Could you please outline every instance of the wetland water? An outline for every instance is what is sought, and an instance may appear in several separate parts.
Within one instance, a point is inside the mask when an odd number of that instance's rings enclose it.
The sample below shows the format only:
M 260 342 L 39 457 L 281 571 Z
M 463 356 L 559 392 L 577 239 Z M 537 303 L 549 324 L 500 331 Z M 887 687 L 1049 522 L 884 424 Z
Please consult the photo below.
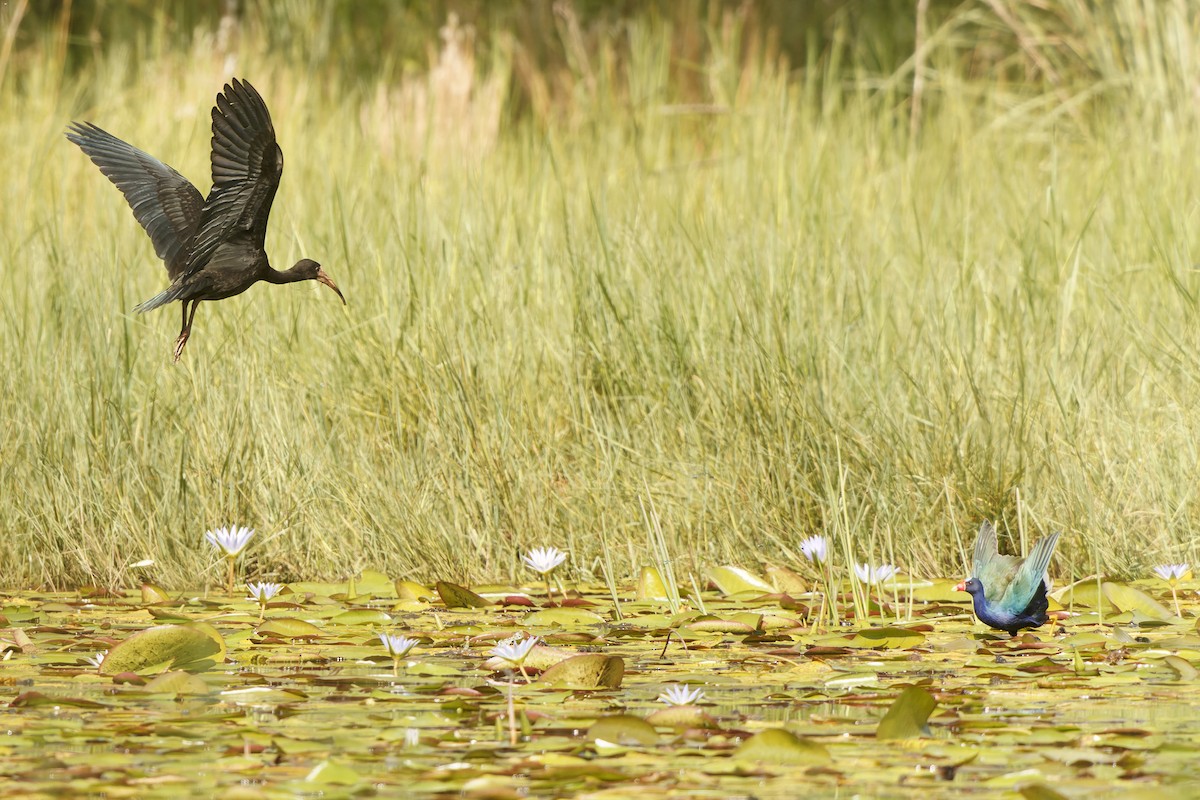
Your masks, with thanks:
M 885 605 L 867 622 L 822 631 L 807 624 L 806 599 L 703 593 L 705 615 L 691 608 L 671 616 L 660 603 L 623 596 L 619 623 L 605 587 L 573 587 L 569 607 L 543 608 L 544 594 L 512 586 L 485 593 L 510 605 L 448 609 L 436 594 L 400 600 L 391 581 L 368 572 L 351 600 L 344 585 L 294 584 L 267 607 L 263 624 L 252 600 L 186 595 L 160 603 L 144 603 L 140 594 L 88 598 L 73 594 L 9 594 L 4 601 L 4 757 L 0 783 L 7 796 L 80 795 L 172 797 L 188 794 L 250 797 L 383 795 L 492 797 L 625 796 L 631 791 L 677 797 L 792 797 L 800 780 L 809 796 L 1081 796 L 1190 796 L 1200 790 L 1195 757 L 1200 715 L 1194 594 L 1185 587 L 1182 618 L 1107 607 L 1103 625 L 1078 604 L 1056 625 L 1013 639 L 986 631 L 943 597 L 948 582 L 930 582 L 903 603 L 900 620 Z M 114 675 L 86 660 L 107 649 L 112 660 L 131 659 L 131 636 L 146 631 L 209 631 L 175 652 L 135 653 L 143 668 Z M 913 686 L 937 702 L 914 738 L 880 739 L 880 719 Z M 550 684 L 541 673 L 548 665 L 580 653 L 620 658 L 621 672 L 590 686 L 579 676 Z M 495 643 L 521 630 L 544 638 L 527 661 L 530 684 L 489 658 Z M 671 684 L 685 684 L 705 695 L 671 720 L 657 697 Z M 396 630 L 420 641 L 395 669 L 377 637 Z M 746 749 L 757 734 L 783 730 L 792 735 L 770 748 Z M 1135 585 L 1151 605 L 1164 598 L 1152 582 Z

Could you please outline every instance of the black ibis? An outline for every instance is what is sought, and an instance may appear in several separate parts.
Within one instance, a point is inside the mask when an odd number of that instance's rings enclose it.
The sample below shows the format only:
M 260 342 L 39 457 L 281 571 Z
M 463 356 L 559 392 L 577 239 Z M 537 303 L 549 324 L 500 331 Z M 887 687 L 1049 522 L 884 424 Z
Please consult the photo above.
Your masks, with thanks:
M 264 247 L 268 216 L 282 175 L 283 159 L 267 107 L 250 82 L 234 79 L 217 97 L 212 113 L 212 187 L 206 200 L 190 182 L 171 167 L 92 124 L 73 123 L 66 134 L 122 192 L 137 219 L 151 239 L 158 256 L 164 261 L 171 283 L 165 290 L 134 308 L 141 314 L 177 300 L 182 302 L 182 327 L 173 352 L 177 363 L 189 337 L 198 302 L 228 298 L 241 293 L 260 280 L 277 285 L 313 279 L 331 288 L 346 303 L 341 291 L 316 261 L 305 258 L 283 272 L 271 267 Z

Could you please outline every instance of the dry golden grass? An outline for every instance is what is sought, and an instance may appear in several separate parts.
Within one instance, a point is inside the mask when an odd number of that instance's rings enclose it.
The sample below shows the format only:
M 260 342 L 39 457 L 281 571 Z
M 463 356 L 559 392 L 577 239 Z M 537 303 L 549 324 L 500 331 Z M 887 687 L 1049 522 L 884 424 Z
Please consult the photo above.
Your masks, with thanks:
M 750 59 L 734 29 L 717 28 L 703 74 L 706 103 L 676 103 L 670 28 L 652 19 L 631 19 L 617 48 L 578 51 L 569 113 L 512 119 L 502 106 L 524 56 L 501 48 L 481 64 L 462 26 L 432 45 L 428 69 L 349 79 L 275 54 L 253 25 L 225 53 L 199 34 L 183 49 L 160 37 L 105 43 L 87 72 L 65 74 L 52 45 L 27 50 L 0 88 L 0 204 L 0 433 L 0 527 L 10 538 L 0 565 L 14 585 L 120 580 L 125 563 L 154 557 L 163 583 L 185 585 L 210 566 L 203 530 L 231 522 L 256 526 L 262 577 L 335 576 L 370 564 L 398 576 L 482 578 L 514 570 L 518 551 L 538 543 L 570 549 L 576 570 L 598 574 L 605 544 L 618 579 L 651 560 L 650 505 L 682 577 L 706 564 L 792 561 L 798 538 L 821 530 L 861 559 L 890 560 L 918 574 L 954 573 L 981 517 L 998 518 L 1018 539 L 1062 528 L 1062 571 L 1142 572 L 1149 562 L 1196 560 L 1194 491 L 1200 477 L 1195 242 L 1195 104 L 1168 106 L 1190 75 L 1167 54 L 1190 54 L 1196 26 L 1158 30 L 1163 48 L 1100 83 L 1068 77 L 1044 88 L 979 82 L 962 69 L 962 20 L 930 24 L 920 135 L 913 141 L 904 93 L 913 69 L 873 76 L 859 61 L 786 70 L 766 44 Z M 163 287 L 164 273 L 116 190 L 61 135 L 69 119 L 87 119 L 169 162 L 207 191 L 208 108 L 230 71 L 251 79 L 270 104 L 287 164 L 267 243 L 278 267 L 305 255 L 321 261 L 347 294 L 347 310 L 315 287 L 261 287 L 201 310 L 182 365 L 169 363 L 178 321 L 171 311 L 136 317 L 128 309 Z

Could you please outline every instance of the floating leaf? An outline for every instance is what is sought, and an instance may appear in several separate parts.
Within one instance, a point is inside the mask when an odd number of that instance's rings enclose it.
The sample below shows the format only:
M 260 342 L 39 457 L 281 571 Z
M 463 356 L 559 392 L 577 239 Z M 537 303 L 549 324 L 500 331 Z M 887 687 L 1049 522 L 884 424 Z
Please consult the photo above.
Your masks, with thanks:
M 526 657 L 523 664 L 527 669 L 546 670 L 574 656 L 574 651 L 537 644 L 533 648 Z M 485 668 L 493 670 L 506 670 L 512 667 L 511 662 L 494 655 L 485 662 Z
M 389 597 L 395 594 L 395 583 L 386 575 L 376 570 L 367 569 L 362 571 L 358 577 L 355 588 L 359 595 L 367 594 L 377 597 Z
M 1113 604 L 1105 597 L 1094 575 L 1063 587 L 1054 592 L 1049 596 L 1065 608 L 1076 606 L 1081 606 L 1107 612 L 1113 610 Z
M 832 760 L 828 749 L 822 744 L 798 737 L 784 729 L 778 728 L 763 731 L 753 736 L 738 747 L 733 756 L 736 760 L 781 766 L 802 766 L 826 764 Z
M 145 684 L 145 690 L 149 692 L 179 695 L 191 695 L 206 694 L 210 692 L 210 688 L 204 680 L 198 676 L 184 671 L 167 671 L 156 676 Z
M 567 608 L 558 607 L 538 611 L 530 614 L 524 618 L 524 623 L 529 626 L 542 627 L 556 626 L 566 628 L 574 628 L 606 624 L 607 620 L 594 612 L 581 608 Z
M 685 628 L 698 632 L 747 634 L 755 632 L 756 627 L 745 622 L 721 619 L 713 616 L 705 616 L 688 623 Z
M 807 582 L 798 574 L 788 568 L 771 566 L 766 569 L 768 582 L 775 587 L 776 591 L 785 593 L 794 596 L 806 593 L 808 589 Z
M 692 705 L 674 706 L 658 709 L 647 716 L 646 721 L 651 724 L 658 727 L 667 727 L 675 729 L 688 729 L 692 728 L 709 729 L 718 727 L 716 720 L 699 707 Z
M 659 735 L 653 726 L 639 717 L 628 715 L 615 715 L 600 718 L 588 728 L 587 738 L 592 741 L 600 741 L 618 745 L 651 746 L 658 744 Z
M 969 595 L 954 590 L 958 581 L 951 579 L 924 580 L 916 579 L 906 575 L 902 580 L 898 579 L 889 583 L 899 595 L 902 601 L 911 596 L 913 600 L 922 602 L 945 603 L 963 603 L 971 601 Z
M 852 640 L 855 646 L 865 646 L 877 649 L 906 649 L 918 646 L 925 642 L 925 636 L 920 632 L 896 626 L 863 629 L 854 634 Z
M 435 599 L 435 595 L 434 591 L 423 585 L 412 581 L 402 580 L 397 580 L 394 587 L 397 596 L 399 600 L 420 601 L 424 602 Z
M 760 594 L 771 594 L 778 590 L 761 578 L 738 566 L 728 565 L 714 568 L 708 574 L 709 579 L 715 584 L 722 593 L 728 596 L 745 592 Z
M 879 682 L 878 674 L 874 672 L 844 672 L 828 678 L 824 681 L 824 685 L 829 688 L 839 688 L 844 689 L 867 685 L 873 685 Z
M 1191 682 L 1195 680 L 1200 673 L 1190 662 L 1183 658 L 1174 655 L 1170 655 L 1163 659 L 1164 663 L 1174 671 L 1178 680 L 1185 682 Z
M 386 613 L 377 609 L 358 608 L 349 610 L 333 616 L 329 619 L 330 623 L 341 625 L 383 625 L 392 622 L 392 617 Z
M 11 639 L 6 642 L 0 639 L 0 649 L 7 650 L 14 648 L 18 649 L 22 652 L 27 653 L 35 652 L 36 648 L 33 645 L 32 641 L 22 628 L 12 628 L 7 632 Z
M 123 672 L 143 673 L 171 669 L 201 671 L 224 660 L 226 650 L 224 640 L 216 629 L 206 623 L 196 622 L 179 625 L 165 625 L 152 627 L 134 634 L 112 648 L 99 666 L 100 674 L 114 675 Z
M 446 608 L 481 608 L 493 605 L 490 601 L 470 590 L 456 584 L 440 581 L 434 586 Z
M 1141 613 L 1145 618 L 1160 620 L 1167 620 L 1175 617 L 1172 612 L 1145 593 L 1135 588 L 1122 584 L 1111 582 L 1106 582 L 1102 584 L 1103 596 L 1122 612 Z
M 288 587 L 295 595 L 303 595 L 310 594 L 319 597 L 329 598 L 335 595 L 344 593 L 347 589 L 347 584 L 341 583 L 333 583 L 300 581 L 298 582 L 289 582 Z
M 283 639 L 304 639 L 320 637 L 324 635 L 321 629 L 309 622 L 294 618 L 277 618 L 268 620 L 257 627 L 256 633 L 261 636 L 268 636 Z
M 669 602 L 669 597 L 665 584 L 658 570 L 652 567 L 643 567 L 640 572 L 635 599 L 642 601 L 648 601 Z
M 106 707 L 101 703 L 83 698 L 60 696 L 49 696 L 37 691 L 29 691 L 17 695 L 10 701 L 9 706 L 18 708 L 69 707 L 92 709 L 99 709 Z
M 582 654 L 564 660 L 547 669 L 539 678 L 539 683 L 551 685 L 585 689 L 606 688 L 616 688 L 620 686 L 624 675 L 624 661 L 621 657 L 598 654 Z
M 149 613 L 151 617 L 157 620 L 185 622 L 191 619 L 177 607 L 150 607 L 145 610 Z
M 141 584 L 141 600 L 143 604 L 152 604 L 170 602 L 171 598 L 165 590 L 153 584 Z
M 306 776 L 305 781 L 311 783 L 330 785 L 351 785 L 359 782 L 360 778 L 359 774 L 351 768 L 331 761 L 325 760 L 316 765 Z
M 928 725 L 928 719 L 937 704 L 932 695 L 922 687 L 910 686 L 902 691 L 886 712 L 876 729 L 876 739 L 903 739 L 927 737 L 931 735 Z

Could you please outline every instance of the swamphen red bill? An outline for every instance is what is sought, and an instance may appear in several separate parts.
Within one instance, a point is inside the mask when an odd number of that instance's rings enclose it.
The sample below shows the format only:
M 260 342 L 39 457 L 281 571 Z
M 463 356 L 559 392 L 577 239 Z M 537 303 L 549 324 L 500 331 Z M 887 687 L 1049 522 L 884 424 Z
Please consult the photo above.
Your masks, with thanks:
M 958 591 L 966 591 L 972 596 L 974 611 L 979 620 L 991 627 L 1014 635 L 1021 629 L 1039 627 L 1047 621 L 1049 580 L 1047 574 L 1048 565 L 1060 535 L 1056 532 L 1034 544 L 1027 559 L 998 553 L 996 531 L 990 522 L 985 521 L 980 528 L 975 544 L 972 577 L 954 587 Z

